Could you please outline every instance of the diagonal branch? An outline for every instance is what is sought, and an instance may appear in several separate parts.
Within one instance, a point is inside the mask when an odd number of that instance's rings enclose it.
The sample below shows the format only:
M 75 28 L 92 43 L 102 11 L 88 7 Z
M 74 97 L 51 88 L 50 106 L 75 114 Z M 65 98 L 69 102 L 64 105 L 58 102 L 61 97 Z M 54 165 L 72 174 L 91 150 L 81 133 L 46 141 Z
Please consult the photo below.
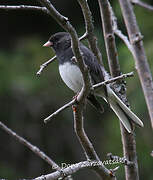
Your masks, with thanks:
M 54 57 L 53 57 L 41 65 L 40 64 L 40 68 L 39 71 L 36 73 L 39 77 L 44 69 L 45 68 L 50 64 L 55 61 L 56 57 L 55 55 Z
M 95 160 L 100 161 L 100 160 L 95 150 L 86 133 L 85 134 L 84 125 L 83 111 L 82 108 L 83 104 L 78 104 L 73 107 L 74 121 L 74 129 L 76 133 L 81 144 L 87 159 L 90 160 Z M 101 166 L 95 167 L 94 168 L 96 172 L 102 179 L 115 180 L 116 178 L 114 174 L 110 171 L 102 164 Z
M 42 159 L 46 161 L 50 166 L 55 167 L 55 171 L 56 170 L 60 171 L 61 169 L 58 165 L 43 152 L 37 147 L 33 145 L 25 139 L 17 134 L 5 125 L 0 121 L 0 128 L 3 129 L 3 130 L 14 138 L 20 143 L 26 146 L 27 147 L 38 156 Z
M 88 5 L 88 2 L 85 0 L 78 0 L 78 1 L 80 5 L 84 16 L 86 31 L 87 37 L 89 44 L 90 48 L 96 57 L 99 62 L 99 63 L 103 65 L 102 58 L 100 51 L 97 45 L 97 39 L 95 35 L 94 34 L 94 28 L 92 14 Z
M 101 82 L 97 84 L 93 85 L 92 89 L 93 88 L 94 89 L 101 88 L 99 87 L 104 86 L 111 83 L 116 81 L 121 80 L 128 77 L 133 77 L 134 75 L 134 73 L 133 72 L 129 72 L 131 73 L 123 74 L 122 75 L 112 78 L 109 79 L 104 81 L 105 82 Z
M 65 168 L 62 169 L 62 172 L 58 172 L 58 171 L 51 173 L 52 174 L 43 175 L 34 179 L 35 180 L 57 180 L 59 178 L 65 178 L 63 177 L 71 175 L 77 172 L 82 169 L 88 168 L 93 169 L 95 167 L 101 166 L 102 164 L 102 162 L 100 161 L 84 161 L 82 162 L 77 163 L 70 165 L 69 165 Z
M 132 4 L 137 5 L 151 11 L 153 11 L 153 6 L 150 5 L 146 3 L 141 1 L 142 0 L 130 0 Z
M 64 110 L 71 106 L 75 104 L 77 100 L 74 98 L 73 100 L 63 106 L 53 113 L 46 118 L 44 119 L 44 123 L 48 123 L 52 118 Z
M 111 13 L 112 27 L 114 34 L 116 34 L 122 41 L 123 39 L 123 41 L 128 48 L 134 57 L 134 54 L 132 46 L 127 36 L 124 35 L 121 30 L 119 30 L 117 22 L 117 19 L 111 6 L 109 6 L 110 13 Z

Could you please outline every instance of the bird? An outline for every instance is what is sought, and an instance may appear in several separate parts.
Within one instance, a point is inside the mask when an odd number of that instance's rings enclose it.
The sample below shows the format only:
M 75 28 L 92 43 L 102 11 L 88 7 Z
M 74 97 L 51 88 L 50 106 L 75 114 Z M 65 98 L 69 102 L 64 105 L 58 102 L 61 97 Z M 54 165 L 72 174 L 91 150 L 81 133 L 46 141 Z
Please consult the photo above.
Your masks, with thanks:
M 71 37 L 69 33 L 67 32 L 58 32 L 54 34 L 49 38 L 49 40 L 42 46 L 47 47 L 51 47 L 54 51 L 56 55 L 59 65 L 59 73 L 62 79 L 67 86 L 75 93 L 79 93 L 81 90 L 83 86 L 83 78 L 80 69 L 77 64 L 77 60 L 74 57 L 73 51 L 71 45 Z M 111 108 L 115 113 L 125 128 L 128 132 L 128 133 L 132 133 L 133 129 L 131 123 L 132 122 L 141 127 L 144 127 L 143 123 L 122 101 L 116 94 L 110 84 L 108 84 L 104 87 L 103 87 L 96 91 L 92 92 L 91 91 L 87 97 L 88 101 L 97 109 L 101 112 L 104 112 L 102 104 L 95 98 L 98 97 L 103 98 L 109 105 Z M 100 65 L 97 59 L 91 50 L 87 47 L 81 42 L 79 40 L 79 48 L 80 50 L 85 64 L 89 70 L 92 85 L 93 85 L 108 79 L 109 76 L 107 72 L 102 65 Z

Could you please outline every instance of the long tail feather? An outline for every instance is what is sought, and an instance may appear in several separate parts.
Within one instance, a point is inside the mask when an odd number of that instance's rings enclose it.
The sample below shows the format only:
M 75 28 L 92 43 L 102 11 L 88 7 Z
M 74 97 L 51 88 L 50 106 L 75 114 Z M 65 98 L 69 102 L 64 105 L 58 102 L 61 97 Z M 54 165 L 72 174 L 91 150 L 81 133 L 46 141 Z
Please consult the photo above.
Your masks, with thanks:
M 130 122 L 128 118 L 124 112 L 120 107 L 121 106 L 117 105 L 114 101 L 114 103 L 110 102 L 110 105 L 112 109 L 118 117 L 120 121 L 121 121 L 123 125 L 130 134 L 132 132 L 132 128 Z
M 132 121 L 136 124 L 142 127 L 144 126 L 142 121 L 127 107 L 115 93 L 109 86 L 107 86 L 108 98 L 109 103 L 112 109 L 118 117 L 119 119 L 130 134 L 132 131 L 130 120 Z M 107 101 L 106 98 L 103 93 L 98 91 L 97 93 L 96 91 L 96 95 L 97 95 L 104 98 L 105 101 Z
M 111 90 L 114 97 L 115 97 L 116 101 L 122 109 L 124 112 L 124 114 L 125 112 L 127 116 L 136 124 L 142 127 L 144 126 L 142 121 L 127 107 L 120 99 L 113 91 L 114 90 Z

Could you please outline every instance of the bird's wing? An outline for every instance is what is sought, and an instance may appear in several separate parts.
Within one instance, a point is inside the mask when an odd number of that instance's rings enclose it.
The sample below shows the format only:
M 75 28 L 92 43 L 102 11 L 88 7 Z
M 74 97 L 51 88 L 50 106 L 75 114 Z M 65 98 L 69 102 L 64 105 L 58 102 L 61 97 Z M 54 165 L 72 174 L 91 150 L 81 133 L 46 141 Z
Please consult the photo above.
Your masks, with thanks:
M 95 95 L 90 93 L 87 97 L 87 99 L 91 105 L 95 108 L 101 113 L 105 112 L 104 111 L 104 109 L 101 103 L 99 103 L 95 96 Z
M 89 69 L 90 74 L 93 82 L 92 83 L 94 84 L 104 81 L 104 78 L 103 73 L 101 69 L 101 67 L 93 53 L 85 46 L 81 44 L 80 49 L 83 55 L 83 59 L 85 63 Z
M 105 76 L 108 74 L 106 73 L 108 72 L 104 71 L 103 67 L 99 64 L 97 59 L 94 55 L 87 47 L 82 44 L 81 43 L 80 49 L 83 55 L 83 58 L 85 63 L 89 69 L 90 74 L 91 78 L 93 84 L 98 84 L 96 83 L 103 82 L 105 79 L 104 75 Z M 103 86 L 101 89 L 102 93 L 103 91 L 104 96 L 107 100 L 107 101 L 109 105 L 109 101 L 107 97 L 108 97 L 107 93 L 107 89 L 106 86 Z

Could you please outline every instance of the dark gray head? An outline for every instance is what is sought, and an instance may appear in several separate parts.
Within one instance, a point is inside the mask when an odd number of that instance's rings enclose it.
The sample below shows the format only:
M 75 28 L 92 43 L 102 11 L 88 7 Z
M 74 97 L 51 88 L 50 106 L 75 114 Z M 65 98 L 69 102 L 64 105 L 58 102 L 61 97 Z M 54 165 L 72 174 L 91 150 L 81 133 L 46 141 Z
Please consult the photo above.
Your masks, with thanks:
M 60 53 L 61 51 L 65 50 L 71 46 L 71 38 L 69 34 L 70 33 L 64 32 L 59 32 L 53 35 L 49 38 L 48 42 L 46 42 L 43 46 L 47 47 L 51 47 L 55 50 L 56 54 Z

